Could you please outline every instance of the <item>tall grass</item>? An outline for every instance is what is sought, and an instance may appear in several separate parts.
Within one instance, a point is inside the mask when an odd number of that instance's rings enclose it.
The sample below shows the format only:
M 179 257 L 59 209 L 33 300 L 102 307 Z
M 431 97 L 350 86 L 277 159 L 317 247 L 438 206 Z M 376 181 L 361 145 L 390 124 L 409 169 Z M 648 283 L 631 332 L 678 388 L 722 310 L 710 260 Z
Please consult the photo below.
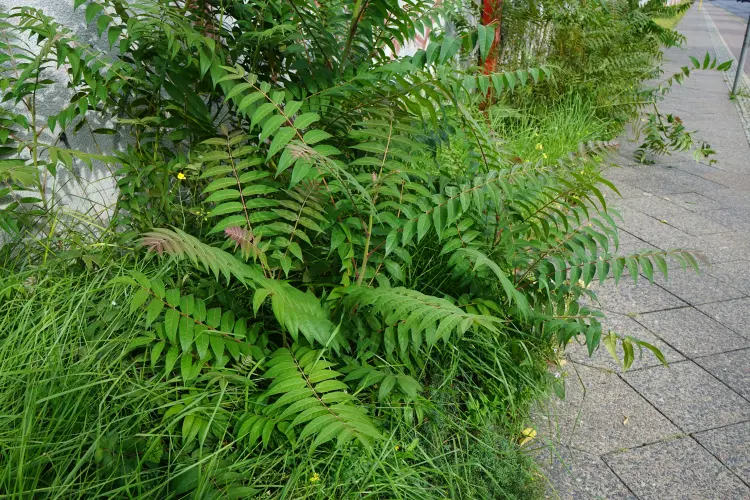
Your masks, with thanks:
M 501 418 L 473 414 L 471 427 L 481 431 L 467 432 L 466 412 L 457 406 L 464 393 L 461 387 L 440 388 L 435 380 L 435 406 L 424 423 L 416 427 L 396 423 L 388 439 L 370 452 L 351 446 L 333 452 L 258 448 L 248 453 L 228 437 L 219 449 L 181 448 L 181 429 L 163 422 L 160 415 L 174 404 L 172 395 L 186 390 L 179 379 L 144 378 L 145 370 L 127 354 L 131 341 L 140 333 L 129 319 L 124 296 L 107 282 L 121 273 L 120 261 L 108 258 L 108 267 L 90 270 L 58 260 L 20 272 L 0 271 L 0 460 L 0 498 L 182 498 L 190 490 L 190 498 L 407 498 L 533 498 L 537 490 L 533 464 L 507 436 L 518 435 L 531 393 L 518 393 L 517 387 L 534 383 L 527 365 L 513 367 L 505 357 L 506 345 L 468 338 L 464 350 L 452 360 L 449 370 L 483 370 L 492 373 L 500 365 L 503 376 L 496 381 L 517 397 L 502 402 Z M 242 396 L 220 382 L 197 395 L 191 411 L 217 410 Z M 530 355 L 528 364 L 538 358 Z
M 517 162 L 524 161 L 546 161 L 553 162 L 575 150 L 578 145 L 589 141 L 608 140 L 615 137 L 621 126 L 612 120 L 600 117 L 594 104 L 578 93 L 561 98 L 552 108 L 545 105 L 531 104 L 514 112 L 509 113 L 501 109 L 490 113 L 491 126 L 498 136 L 504 140 L 504 148 L 508 153 L 509 157 Z
M 74 269 L 41 269 L 6 277 L 0 287 L 4 299 L 0 308 L 0 438 L 0 492 L 11 498 L 93 496 L 106 484 L 121 475 L 92 465 L 106 462 L 100 444 L 112 433 L 132 434 L 149 418 L 150 396 L 139 387 L 136 367 L 118 363 L 130 332 L 117 298 L 104 289 L 106 273 L 76 275 Z M 115 454 L 121 450 L 112 449 L 105 452 Z
M 654 22 L 660 26 L 667 29 L 675 29 L 686 13 L 688 11 L 683 11 L 671 17 L 659 18 L 654 19 Z M 679 3 L 683 3 L 687 0 L 682 0 L 684 1 Z

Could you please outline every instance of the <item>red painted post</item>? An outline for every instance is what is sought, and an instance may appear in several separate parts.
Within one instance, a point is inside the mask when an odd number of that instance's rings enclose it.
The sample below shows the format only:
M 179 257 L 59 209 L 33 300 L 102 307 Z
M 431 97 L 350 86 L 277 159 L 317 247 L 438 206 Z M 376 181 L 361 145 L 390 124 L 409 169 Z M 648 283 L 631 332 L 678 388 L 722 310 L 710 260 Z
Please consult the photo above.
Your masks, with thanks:
M 499 51 L 499 47 L 501 39 L 501 27 L 503 0 L 483 0 L 482 19 L 482 24 L 486 26 L 495 23 L 495 30 L 493 43 L 484 65 L 484 73 L 489 74 L 494 72 L 496 68 Z

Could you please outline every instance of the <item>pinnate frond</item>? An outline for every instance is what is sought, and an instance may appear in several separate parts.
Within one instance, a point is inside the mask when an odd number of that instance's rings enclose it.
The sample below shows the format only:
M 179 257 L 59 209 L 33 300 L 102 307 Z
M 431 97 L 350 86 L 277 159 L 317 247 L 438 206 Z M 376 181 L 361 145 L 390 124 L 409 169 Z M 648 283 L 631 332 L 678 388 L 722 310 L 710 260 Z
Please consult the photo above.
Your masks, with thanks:
M 472 327 L 496 331 L 503 320 L 496 317 L 476 314 L 470 314 L 446 299 L 427 295 L 417 291 L 402 287 L 388 288 L 371 288 L 360 286 L 351 286 L 341 290 L 345 297 L 345 303 L 351 308 L 368 308 L 383 321 L 385 328 L 383 339 L 384 349 L 389 354 L 397 349 L 401 356 L 406 356 L 410 348 L 415 351 L 419 350 L 423 342 L 428 346 L 433 346 L 441 339 L 446 343 L 454 336 L 460 336 Z
M 184 257 L 190 260 L 192 264 L 214 274 L 217 279 L 223 275 L 228 282 L 232 276 L 243 283 L 249 284 L 263 277 L 262 272 L 256 267 L 243 263 L 230 254 L 220 249 L 211 246 L 177 228 L 172 230 L 164 228 L 154 228 L 151 232 L 144 233 L 141 243 L 151 251 L 160 254 L 166 254 L 180 258 Z
M 355 439 L 360 443 L 369 447 L 374 440 L 382 439 L 382 435 L 364 409 L 348 391 L 348 386 L 340 380 L 344 375 L 332 369 L 335 365 L 323 358 L 323 351 L 310 349 L 309 347 L 294 345 L 291 349 L 281 348 L 275 351 L 267 362 L 264 377 L 271 379 L 271 384 L 259 399 L 267 404 L 261 412 L 249 415 L 238 423 L 235 436 L 252 444 L 261 438 L 266 444 L 273 429 L 277 428 L 286 434 L 293 442 L 312 439 L 311 447 L 315 448 L 336 438 L 338 447 Z M 295 429 L 301 429 L 296 437 Z

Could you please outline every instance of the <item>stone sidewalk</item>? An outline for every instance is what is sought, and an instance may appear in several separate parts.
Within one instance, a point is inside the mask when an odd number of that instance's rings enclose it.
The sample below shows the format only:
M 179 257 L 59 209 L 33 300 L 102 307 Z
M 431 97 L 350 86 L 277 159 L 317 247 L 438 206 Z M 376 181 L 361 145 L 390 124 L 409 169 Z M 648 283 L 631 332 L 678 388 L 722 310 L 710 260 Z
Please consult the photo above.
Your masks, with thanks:
M 725 76 L 716 72 L 694 72 L 682 87 L 675 88 L 660 108 L 682 117 L 687 127 L 714 147 L 718 163 L 711 166 L 696 163 L 689 154 L 656 158 L 656 165 L 637 165 L 632 158 L 633 143 L 622 139 L 622 151 L 615 160 L 622 168 L 612 168 L 608 174 L 624 198 L 611 201 L 623 216 L 620 252 L 629 253 L 654 247 L 664 250 L 684 247 L 702 252 L 710 262 L 699 275 L 673 268 L 669 280 L 657 279 L 653 285 L 642 277 L 636 285 L 623 279 L 618 287 L 606 282 L 597 291 L 610 330 L 649 341 L 660 348 L 671 365 L 667 369 L 648 353 L 624 374 L 603 348 L 591 358 L 579 349 L 568 349 L 566 400 L 550 400 L 536 418 L 537 442 L 541 465 L 549 480 L 549 498 L 593 499 L 750 499 L 750 151 L 744 125 L 750 117 L 740 116 L 748 103 L 729 100 Z M 710 19 L 711 8 L 700 11 L 695 4 L 677 28 L 688 37 L 687 49 L 667 51 L 667 75 L 689 62 L 688 55 L 718 54 L 721 61 L 728 52 Z

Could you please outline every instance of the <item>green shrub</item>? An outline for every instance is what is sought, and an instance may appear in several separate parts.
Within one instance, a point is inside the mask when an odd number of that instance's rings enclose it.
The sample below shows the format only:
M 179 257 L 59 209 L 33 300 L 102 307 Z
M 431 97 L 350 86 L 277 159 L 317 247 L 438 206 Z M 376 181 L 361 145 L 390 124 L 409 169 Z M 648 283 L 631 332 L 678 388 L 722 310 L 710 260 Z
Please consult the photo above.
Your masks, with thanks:
M 8 266 L 1 289 L 3 396 L 0 413 L 13 421 L 2 454 L 0 489 L 19 495 L 331 498 L 527 497 L 536 491 L 529 459 L 521 454 L 519 441 L 531 400 L 559 382 L 545 370 L 554 346 L 581 339 L 592 353 L 602 342 L 612 351 L 622 341 L 628 367 L 637 345 L 661 354 L 648 343 L 602 331 L 600 310 L 580 304 L 594 282 L 667 270 L 668 260 L 696 267 L 696 257 L 683 250 L 617 256 L 617 227 L 601 188 L 617 189 L 602 177 L 600 161 L 617 144 L 605 141 L 624 123 L 620 117 L 596 113 L 603 95 L 581 98 L 603 75 L 586 66 L 602 53 L 583 43 L 584 66 L 552 53 L 562 75 L 578 75 L 568 97 L 581 121 L 564 116 L 565 101 L 545 118 L 541 110 L 560 84 L 544 63 L 485 75 L 471 64 L 488 56 L 487 29 L 460 26 L 454 34 L 439 34 L 417 54 L 392 60 L 388 51 L 434 21 L 442 11 L 417 0 L 403 10 L 395 0 L 360 2 L 199 2 L 195 9 L 160 0 L 76 2 L 113 50 L 99 51 L 38 10 L 23 8 L 0 20 L 8 38 L 2 58 L 16 67 L 4 80 L 3 101 L 24 104 L 32 119 L 11 110 L 10 160 L 1 160 L 9 179 L 7 194 L 38 187 L 41 201 L 23 200 L 3 213 L 15 244 L 4 247 Z M 118 169 L 119 199 L 112 223 L 90 236 L 59 237 L 58 226 L 77 227 L 82 221 L 57 210 L 42 179 L 80 163 L 104 162 Z M 611 39 L 619 46 L 639 42 L 645 53 L 620 85 L 634 85 L 651 74 L 660 49 L 652 37 L 640 42 L 656 7 L 641 9 L 624 2 L 556 4 L 557 43 L 566 48 L 602 20 L 641 24 Z M 44 129 L 74 134 L 102 116 L 117 116 L 118 129 L 93 129 L 94 134 L 124 134 L 128 147 L 112 155 L 94 154 L 42 142 Z M 45 75 L 55 65 L 66 69 L 72 102 L 42 123 L 36 115 L 37 92 L 56 83 Z M 540 149 L 526 132 L 536 127 L 552 139 Z M 33 37 L 40 55 L 21 46 L 24 35 Z M 24 231 L 41 231 L 42 237 L 23 242 Z M 650 144 L 662 141 L 669 130 L 656 130 Z M 17 212 L 26 205 L 38 208 L 22 217 Z M 510 104 L 520 110 L 501 116 Z

